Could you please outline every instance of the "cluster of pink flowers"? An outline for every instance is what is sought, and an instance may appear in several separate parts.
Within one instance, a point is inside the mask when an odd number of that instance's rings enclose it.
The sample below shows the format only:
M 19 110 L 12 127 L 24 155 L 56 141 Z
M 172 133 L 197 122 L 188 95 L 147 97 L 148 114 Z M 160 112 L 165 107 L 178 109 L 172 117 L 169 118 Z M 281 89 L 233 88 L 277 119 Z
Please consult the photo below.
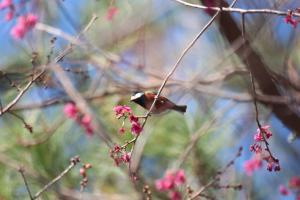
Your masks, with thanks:
M 296 28 L 300 20 L 298 19 L 300 18 L 295 19 L 295 17 L 294 19 L 292 15 L 294 12 L 299 13 L 300 13 L 300 8 L 298 8 L 293 11 L 290 10 L 287 15 L 286 15 L 284 19 L 285 23 L 289 24 L 294 28 Z
M 278 190 L 281 195 L 286 196 L 293 192 L 296 194 L 296 198 L 294 199 L 299 200 L 300 200 L 300 177 L 294 176 L 292 177 L 291 177 L 288 183 L 288 189 L 286 186 L 282 185 L 279 186 Z
M 258 128 L 256 134 L 255 133 L 254 138 L 255 142 L 260 142 L 264 140 L 263 137 L 263 133 L 266 138 L 267 139 L 268 139 L 272 136 L 272 132 L 269 130 L 270 126 L 268 125 L 265 126 L 261 127 L 261 129 Z
M 6 9 L 8 10 L 5 15 L 5 17 L 4 17 L 6 21 L 10 21 L 13 17 L 14 16 L 15 8 L 14 3 L 13 5 L 12 0 L 2 0 L 0 3 L 0 10 L 6 10 Z
M 93 129 L 91 125 L 91 121 L 92 121 L 91 117 L 87 115 L 82 115 L 74 103 L 71 102 L 66 104 L 65 105 L 63 110 L 65 115 L 69 118 L 74 120 L 84 129 L 87 136 L 92 136 L 93 134 Z
M 125 126 L 125 120 L 128 119 L 131 125 L 130 131 L 132 135 L 137 137 L 141 132 L 142 131 L 142 127 L 140 123 L 139 122 L 139 118 L 135 116 L 134 115 L 130 107 L 129 107 L 125 105 L 118 105 L 113 108 L 113 110 L 115 113 L 117 119 L 123 119 L 122 127 L 120 128 L 119 129 L 119 133 L 124 134 L 126 130 L 124 126 Z M 131 143 L 127 143 L 122 146 L 115 144 L 113 149 L 110 150 L 110 156 L 114 161 L 117 166 L 121 163 L 129 163 L 131 158 L 130 153 L 126 152 L 126 147 Z
M 130 123 L 131 123 L 131 133 L 136 136 L 140 134 L 142 130 L 141 124 L 139 122 L 137 117 L 133 115 L 131 108 L 125 105 L 118 105 L 113 108 L 114 111 L 116 116 L 118 119 L 123 118 L 123 124 L 121 128 L 119 130 L 120 133 L 124 133 L 125 131 L 124 125 L 124 121 L 128 118 Z
M 112 20 L 118 11 L 118 8 L 114 6 L 110 6 L 107 10 L 106 13 L 105 18 L 110 21 Z
M 22 39 L 25 35 L 28 32 L 32 29 L 33 29 L 37 22 L 37 17 L 34 15 L 30 13 L 29 14 L 18 17 L 17 22 L 13 28 L 12 28 L 10 33 L 13 38 L 18 39 Z
M 270 171 L 280 171 L 280 169 L 279 160 L 274 158 L 271 154 L 269 150 L 268 152 L 267 149 L 262 149 L 262 144 L 266 142 L 265 140 L 267 140 L 272 136 L 272 132 L 268 129 L 271 127 L 267 125 L 265 126 L 260 127 L 262 128 L 258 128 L 254 136 L 254 144 L 250 145 L 250 151 L 254 153 L 255 154 L 253 158 L 249 160 L 245 161 L 244 166 L 243 166 L 245 171 L 247 175 L 252 175 L 253 171 L 254 171 L 262 167 L 262 162 L 264 159 L 267 163 L 267 170 Z
M 172 200 L 178 200 L 182 199 L 181 195 L 178 191 L 177 187 L 185 183 L 186 179 L 185 177 L 184 170 L 180 169 L 181 170 L 173 171 L 166 171 L 163 177 L 164 178 L 159 179 L 155 181 L 155 186 L 158 191 L 167 191 L 168 193 L 169 198 Z
M 121 148 L 119 145 L 115 144 L 113 149 L 110 150 L 110 156 L 114 161 L 117 166 L 119 166 L 120 163 L 129 163 L 130 161 L 130 154 L 125 151 L 125 148 Z
M 10 31 L 10 35 L 15 39 L 22 39 L 29 31 L 33 29 L 36 24 L 38 19 L 37 16 L 31 13 L 27 13 L 27 14 L 20 15 L 17 19 L 17 21 Z M 5 15 L 5 20 L 8 21 L 12 20 L 15 15 L 16 6 L 14 4 L 12 0 L 2 0 L 0 3 L 0 10 L 7 10 L 7 11 Z

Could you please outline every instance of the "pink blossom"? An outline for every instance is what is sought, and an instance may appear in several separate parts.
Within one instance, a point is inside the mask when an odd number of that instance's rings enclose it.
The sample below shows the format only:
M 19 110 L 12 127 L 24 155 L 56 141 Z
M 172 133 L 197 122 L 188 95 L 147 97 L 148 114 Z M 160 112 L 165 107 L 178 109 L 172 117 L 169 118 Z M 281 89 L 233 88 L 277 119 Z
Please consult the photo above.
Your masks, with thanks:
M 166 190 L 169 190 L 174 188 L 175 184 L 175 176 L 173 174 L 169 173 L 168 173 L 164 176 L 163 181 L 164 179 L 164 186 Z
M 129 154 L 125 152 L 125 153 L 122 154 L 121 159 L 124 163 L 128 163 L 130 160 L 130 155 Z
M 106 16 L 105 16 L 108 21 L 109 19 L 109 21 L 113 19 L 116 14 L 118 10 L 119 9 L 113 6 L 112 6 L 108 8 L 106 14 Z
M 79 172 L 81 176 L 85 177 L 86 176 L 86 172 L 85 168 L 80 168 Z
M 31 13 L 29 13 L 26 17 L 26 24 L 28 28 L 32 28 L 36 25 L 37 21 L 37 16 L 36 16 Z
M 284 196 L 286 196 L 290 193 L 289 192 L 285 186 L 284 185 L 280 185 L 278 189 L 279 193 Z
M 254 140 L 257 142 L 263 141 L 263 137 L 260 132 L 258 134 L 257 132 L 254 136 Z
M 0 9 L 4 9 L 9 7 L 13 5 L 12 2 L 12 0 L 2 0 L 0 3 Z
M 138 118 L 133 115 L 130 115 L 129 117 L 129 121 L 132 123 L 133 122 L 138 122 Z
M 177 191 L 170 191 L 168 197 L 169 195 L 170 200 L 181 200 L 182 198 L 181 199 L 181 194 Z
M 94 132 L 91 124 L 92 120 L 90 116 L 88 115 L 84 115 L 80 120 L 79 118 L 79 123 L 83 128 L 85 132 L 88 137 L 92 136 Z
M 250 149 L 251 152 L 255 152 L 255 154 L 260 154 L 262 152 L 262 148 L 260 144 L 255 143 L 255 144 L 250 145 L 249 151 Z
M 119 132 L 120 134 L 124 134 L 125 133 L 125 129 L 126 128 L 123 127 L 119 128 Z
M 113 151 L 116 153 L 120 152 L 121 148 L 119 145 L 115 144 L 114 147 Z
M 243 166 L 244 170 L 248 176 L 251 176 L 255 170 L 256 170 L 262 167 L 262 163 L 261 159 L 256 158 L 256 157 L 253 158 L 244 162 Z
M 6 21 L 10 21 L 13 17 L 14 13 L 14 10 L 12 9 L 8 11 L 5 15 L 5 19 Z
M 131 114 L 132 110 L 131 112 L 131 108 L 125 105 L 121 106 L 123 105 L 119 105 L 117 106 L 116 106 L 113 108 L 113 112 L 114 111 L 117 118 L 119 118 L 125 115 L 126 114 Z
M 268 163 L 267 166 L 267 170 L 271 172 L 273 169 L 273 163 Z
M 116 116 L 119 116 L 123 114 L 123 106 L 119 105 L 117 107 L 116 105 L 113 109 L 114 113 L 115 111 Z
M 272 136 L 272 132 L 268 129 L 271 127 L 268 125 L 264 126 L 261 127 L 263 133 L 265 134 L 266 138 L 267 139 L 268 139 Z
M 175 183 L 178 185 L 185 183 L 186 178 L 185 177 L 184 170 L 181 169 L 177 171 L 175 175 Z
M 292 11 L 290 11 L 286 16 L 284 19 L 285 23 L 292 25 L 293 28 L 296 28 L 298 23 L 298 21 L 294 19 L 293 19 L 292 15 Z
M 78 112 L 78 111 L 74 103 L 69 103 L 65 104 L 65 105 L 63 110 L 65 114 L 68 118 L 75 118 Z
M 12 28 L 10 32 L 11 36 L 15 39 L 22 39 L 28 31 L 29 31 L 34 27 L 37 22 L 37 17 L 34 15 L 30 13 L 29 14 L 18 17 L 16 25 Z
M 155 185 L 157 190 L 162 191 L 164 191 L 169 190 L 174 188 L 175 184 L 175 177 L 173 173 L 174 172 L 168 171 L 167 171 L 162 179 L 160 179 L 156 180 Z
M 134 122 L 134 120 L 131 124 L 131 131 L 133 135 L 139 135 L 142 130 L 142 129 L 141 125 L 137 122 Z
M 264 137 L 265 135 L 266 139 L 268 139 L 272 136 L 272 132 L 269 130 L 270 126 L 268 125 L 264 126 L 262 126 L 260 130 L 258 127 L 256 134 L 254 136 L 254 140 L 257 142 L 263 141 L 263 136 L 262 134 L 264 134 Z
M 156 189 L 160 191 L 165 191 L 172 190 L 176 187 L 174 186 L 178 186 L 184 183 L 185 181 L 185 177 L 184 172 L 181 168 L 180 170 L 174 171 L 166 171 L 163 177 L 164 178 L 159 179 L 155 181 L 155 185 Z
M 163 179 L 159 179 L 155 181 L 155 187 L 158 191 L 162 191 L 166 190 L 164 184 L 164 180 Z
M 81 119 L 81 124 L 84 126 L 88 126 L 91 124 L 91 120 L 92 121 L 90 116 L 88 115 L 84 115 Z
M 292 177 L 291 177 L 288 184 L 289 188 L 295 188 L 299 189 L 300 187 L 300 177 L 294 176 Z
M 155 186 L 158 191 L 166 191 L 174 188 L 175 184 L 174 185 L 174 180 L 169 178 L 164 177 L 164 178 L 156 180 L 155 182 Z
M 15 39 L 22 39 L 25 35 L 26 32 L 25 29 L 24 29 L 19 26 L 14 26 L 11 30 L 10 32 L 11 36 Z

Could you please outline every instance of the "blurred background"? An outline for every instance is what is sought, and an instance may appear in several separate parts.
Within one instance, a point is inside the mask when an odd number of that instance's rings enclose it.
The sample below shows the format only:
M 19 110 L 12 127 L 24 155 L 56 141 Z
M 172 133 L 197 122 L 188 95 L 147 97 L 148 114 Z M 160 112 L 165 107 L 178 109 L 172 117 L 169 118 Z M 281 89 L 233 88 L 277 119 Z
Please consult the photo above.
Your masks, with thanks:
M 184 6 L 172 0 L 117 0 L 113 1 L 101 0 L 63 0 L 43 1 L 33 0 L 23 1 L 13 1 L 16 8 L 16 15 L 11 21 L 4 21 L 6 10 L 0 10 L 1 27 L 0 32 L 0 99 L 2 108 L 9 104 L 31 80 L 33 74 L 47 64 L 47 71 L 35 81 L 14 106 L 0 117 L 0 185 L 0 199 L 30 199 L 18 168 L 23 165 L 31 192 L 35 193 L 67 167 L 72 156 L 79 155 L 82 163 L 92 163 L 92 169 L 88 171 L 89 182 L 80 197 L 80 183 L 79 166 L 77 166 L 41 196 L 42 199 L 140 199 L 143 192 L 135 187 L 124 165 L 117 167 L 109 156 L 109 149 L 97 133 L 90 137 L 80 125 L 63 114 L 64 105 L 72 100 L 50 64 L 54 62 L 68 45 L 75 42 L 70 51 L 57 64 L 86 102 L 98 128 L 112 139 L 113 143 L 122 144 L 133 136 L 128 132 L 123 135 L 117 132 L 123 122 L 115 118 L 113 107 L 117 105 L 129 105 L 137 116 L 145 114 L 145 110 L 129 101 L 132 92 L 149 90 L 157 91 L 163 80 L 188 44 L 209 20 L 214 12 Z M 300 175 L 300 143 L 296 136 L 300 136 L 299 95 L 299 30 L 284 22 L 284 16 L 265 14 L 245 14 L 245 35 L 249 45 L 242 45 L 242 21 L 239 13 L 227 13 L 220 16 L 200 38 L 184 58 L 164 89 L 162 94 L 178 104 L 185 104 L 189 107 L 184 115 L 172 112 L 150 117 L 136 145 L 133 158 L 142 179 L 152 187 L 156 179 L 161 178 L 166 170 L 181 162 L 181 168 L 185 170 L 188 184 L 195 190 L 205 184 L 235 156 L 240 146 L 244 149 L 241 155 L 220 179 L 223 185 L 244 185 L 242 190 L 209 188 L 206 193 L 214 199 L 295 199 L 295 195 L 283 196 L 277 190 L 279 185 L 287 185 L 291 177 Z M 281 172 L 268 172 L 265 165 L 248 177 L 243 170 L 243 162 L 252 158 L 252 153 L 248 150 L 257 129 L 249 70 L 253 74 L 256 86 L 260 122 L 264 125 L 270 125 L 273 136 L 269 141 L 272 152 L 280 161 Z M 235 8 L 267 8 L 284 11 L 300 7 L 299 1 L 295 0 L 238 0 Z M 38 17 L 38 23 L 22 40 L 16 40 L 10 34 L 11 28 L 16 24 L 17 16 L 25 13 L 35 13 Z M 87 26 L 94 14 L 99 18 L 77 38 L 78 34 Z M 157 191 L 153 189 L 153 199 L 168 199 Z M 192 149 L 182 162 L 182 153 L 192 144 Z M 222 5 L 228 1 L 210 1 Z M 188 1 L 197 4 L 206 3 L 199 1 Z

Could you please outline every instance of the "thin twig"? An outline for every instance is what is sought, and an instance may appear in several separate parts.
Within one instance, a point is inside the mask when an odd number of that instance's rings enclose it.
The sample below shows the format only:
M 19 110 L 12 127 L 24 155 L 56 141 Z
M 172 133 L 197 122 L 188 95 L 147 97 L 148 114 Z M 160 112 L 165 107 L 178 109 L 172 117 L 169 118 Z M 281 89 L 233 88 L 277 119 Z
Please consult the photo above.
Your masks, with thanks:
M 269 148 L 269 144 L 265 136 L 265 132 L 261 125 L 261 124 L 259 120 L 259 112 L 257 103 L 256 92 L 255 81 L 252 73 L 249 69 L 251 83 L 253 96 L 253 102 L 255 109 L 255 117 L 256 123 L 261 133 L 263 140 L 264 143 L 266 147 L 265 149 L 269 154 L 273 161 L 279 161 L 273 155 L 270 149 Z M 243 14 L 241 15 L 242 19 L 242 33 L 243 41 L 246 45 L 245 27 L 245 14 Z M 245 62 L 246 65 L 249 66 L 248 57 L 246 57 Z
M 17 141 L 17 144 L 21 145 L 24 147 L 30 147 L 41 144 L 46 142 L 54 135 L 56 131 L 65 121 L 65 117 L 63 116 L 57 120 L 53 122 L 52 121 L 51 127 L 47 127 L 40 131 L 36 131 L 37 134 L 35 134 L 40 136 L 38 137 L 33 140 L 28 141 L 20 140 Z
M 53 64 L 52 66 L 51 64 L 51 69 L 55 74 L 58 80 L 61 84 L 65 91 L 72 101 L 74 101 L 76 105 L 81 112 L 82 114 L 86 114 L 92 118 L 95 119 L 97 118 L 93 113 L 89 106 L 87 102 L 74 86 L 72 82 L 69 78 L 66 73 L 59 65 L 55 64 Z M 94 127 L 94 130 L 97 135 L 101 137 L 102 140 L 106 143 L 108 147 L 113 147 L 112 142 L 110 137 L 100 125 L 100 121 L 98 121 L 99 123 L 92 122 L 92 126 Z M 91 19 L 84 29 L 75 37 L 78 38 L 90 28 L 97 18 L 97 16 L 93 15 Z M 70 43 L 66 48 L 64 52 L 64 56 L 57 57 L 55 60 L 57 62 L 61 61 L 64 57 L 65 56 L 73 50 L 74 44 Z
M 216 112 L 212 119 L 203 124 L 195 133 L 193 133 L 191 137 L 189 142 L 182 153 L 180 155 L 176 161 L 175 160 L 174 167 L 175 169 L 179 169 L 181 166 L 183 164 L 190 154 L 200 138 L 205 134 L 208 133 L 211 128 L 212 127 L 214 126 L 219 116 L 224 115 L 233 105 L 231 102 L 229 105 L 224 108 L 223 108 Z
M 39 191 L 34 195 L 33 199 L 37 199 L 40 195 L 48 189 L 54 184 L 58 181 L 64 176 L 73 168 L 74 168 L 76 164 L 80 162 L 79 156 L 76 156 L 72 158 L 71 157 L 70 164 L 64 171 L 51 181 L 47 184 Z
M 34 200 L 34 198 L 31 193 L 27 180 L 24 173 L 24 168 L 22 167 L 20 167 L 18 171 L 19 171 L 23 179 L 26 189 L 31 200 Z
M 72 51 L 74 45 L 75 44 L 71 42 L 65 49 L 62 53 L 61 55 L 57 56 L 54 60 L 54 64 L 58 63 L 59 62 L 67 55 Z M 94 13 L 90 21 L 89 22 L 84 28 L 75 38 L 78 40 L 82 34 L 89 30 L 89 29 L 92 25 L 98 18 Z
M 33 129 L 31 125 L 30 125 L 25 121 L 26 120 L 22 118 L 22 117 L 15 113 L 11 111 L 8 111 L 8 113 L 12 115 L 18 119 L 23 123 L 25 128 L 31 133 L 33 133 Z
M 247 9 L 228 7 L 210 7 L 202 5 L 190 3 L 186 2 L 182 0 L 172 0 L 175 1 L 186 6 L 206 10 L 219 11 L 224 12 L 228 12 L 244 14 L 268 14 L 284 16 L 288 15 L 291 12 L 289 11 L 284 11 L 268 9 Z M 300 17 L 300 13 L 292 12 L 291 15 L 293 16 Z
M 209 21 L 196 36 L 188 45 L 183 51 L 178 59 L 175 64 L 165 78 L 159 89 L 151 106 L 146 115 L 146 116 L 150 116 L 149 115 L 154 107 L 157 100 L 158 100 L 159 96 L 161 93 L 166 84 L 169 79 L 173 74 L 179 65 L 183 58 L 186 54 L 193 46 L 200 37 L 207 29 L 213 22 L 216 18 L 220 12 L 217 12 Z M 145 118 L 145 122 L 147 119 L 148 118 Z
M 206 190 L 206 189 L 212 185 L 217 181 L 219 180 L 219 177 L 214 177 L 214 178 L 210 180 L 207 184 L 203 186 L 190 198 L 188 199 L 191 200 L 196 199 L 197 197 L 201 195 L 202 192 Z
M 42 70 L 42 71 L 32 78 L 33 79 L 29 81 L 24 88 L 22 88 L 18 94 L 10 103 L 0 110 L 0 116 L 2 115 L 13 107 L 20 99 L 24 94 L 30 87 L 35 81 L 36 80 L 44 73 L 44 70 Z
M 150 108 L 144 117 L 144 119 L 143 123 L 141 127 L 144 128 L 148 118 L 149 118 L 150 114 L 156 103 L 159 97 L 167 82 L 173 74 L 181 62 L 184 57 L 187 53 L 193 46 L 200 37 L 207 29 L 213 22 L 216 18 L 220 12 L 218 11 L 208 22 L 201 30 L 196 36 L 188 45 L 182 52 L 175 64 L 171 69 L 165 78 L 158 91 Z M 131 154 L 132 153 L 135 146 L 136 142 L 139 137 L 139 135 L 132 140 Z M 131 168 L 131 161 L 129 164 L 130 173 L 132 173 Z
M 214 15 L 209 21 L 196 36 L 183 51 L 173 67 L 169 73 L 168 73 L 159 89 L 151 106 L 146 115 L 148 117 L 154 107 L 156 102 L 158 99 L 158 98 L 166 84 L 169 79 L 175 71 L 179 65 L 183 58 L 186 54 L 193 46 L 200 37 L 207 29 L 213 22 L 219 14 L 221 10 L 218 10 Z M 235 0 L 232 4 L 231 6 L 233 6 L 237 0 Z M 148 118 L 145 118 L 145 123 L 147 119 Z
M 221 175 L 222 175 L 226 172 L 229 167 L 233 165 L 236 159 L 241 156 L 242 150 L 243 150 L 241 146 L 238 150 L 238 151 L 233 159 L 229 161 L 223 169 L 217 172 L 215 176 L 206 184 L 199 189 L 196 193 L 192 193 L 194 194 L 188 199 L 191 200 L 196 199 L 198 197 L 208 188 L 214 184 L 216 182 L 220 180 Z
M 77 45 L 81 45 L 81 42 L 77 39 L 73 37 L 74 36 L 68 34 L 64 32 L 60 29 L 50 26 L 46 24 L 41 23 L 37 23 L 35 27 L 35 29 L 42 31 L 44 31 L 48 33 L 62 38 L 68 40 L 66 41 L 70 41 L 72 43 Z
M 4 72 L 0 71 L 0 75 L 2 75 L 9 83 L 11 87 L 15 87 L 18 91 L 22 90 L 20 88 L 15 82 L 10 79 L 8 75 Z
M 16 97 L 6 106 L 4 108 L 0 109 L 0 116 L 2 115 L 14 106 L 20 99 L 24 94 L 31 86 L 36 80 L 44 74 L 45 70 L 44 66 L 40 73 L 39 72 L 36 76 L 32 75 L 32 78 L 26 85 L 23 89 L 20 89 L 20 91 Z M 63 59 L 72 49 L 73 48 L 73 44 L 70 44 L 55 58 L 53 62 L 48 65 L 51 66 L 57 63 Z M 77 38 L 78 38 L 82 35 L 81 34 L 88 30 L 93 23 L 97 18 L 94 14 L 92 18 L 92 19 L 88 24 L 83 30 L 83 31 L 78 34 Z

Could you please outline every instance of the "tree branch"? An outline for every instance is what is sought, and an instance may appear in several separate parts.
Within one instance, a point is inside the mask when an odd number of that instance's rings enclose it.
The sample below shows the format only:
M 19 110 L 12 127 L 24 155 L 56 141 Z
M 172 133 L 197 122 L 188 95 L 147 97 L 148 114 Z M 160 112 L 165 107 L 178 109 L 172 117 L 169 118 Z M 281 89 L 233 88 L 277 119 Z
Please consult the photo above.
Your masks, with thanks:
M 221 7 L 210 7 L 203 5 L 196 4 L 185 2 L 187 1 L 179 0 L 172 0 L 175 1 L 186 6 L 193 7 L 191 8 L 196 8 L 204 10 L 208 10 L 226 12 L 232 13 L 249 14 L 267 14 L 284 16 L 288 15 L 290 11 L 284 11 L 269 9 L 246 9 L 229 7 L 223 4 L 222 5 Z M 292 12 L 291 16 L 300 17 L 300 13 Z
M 66 175 L 70 170 L 74 168 L 76 164 L 80 162 L 79 156 L 74 156 L 76 157 L 71 158 L 70 163 L 70 165 L 62 172 L 55 178 L 47 184 L 39 191 L 34 195 L 32 199 L 36 199 L 40 197 L 41 194 L 47 190 L 54 184 L 59 181 L 62 177 Z

